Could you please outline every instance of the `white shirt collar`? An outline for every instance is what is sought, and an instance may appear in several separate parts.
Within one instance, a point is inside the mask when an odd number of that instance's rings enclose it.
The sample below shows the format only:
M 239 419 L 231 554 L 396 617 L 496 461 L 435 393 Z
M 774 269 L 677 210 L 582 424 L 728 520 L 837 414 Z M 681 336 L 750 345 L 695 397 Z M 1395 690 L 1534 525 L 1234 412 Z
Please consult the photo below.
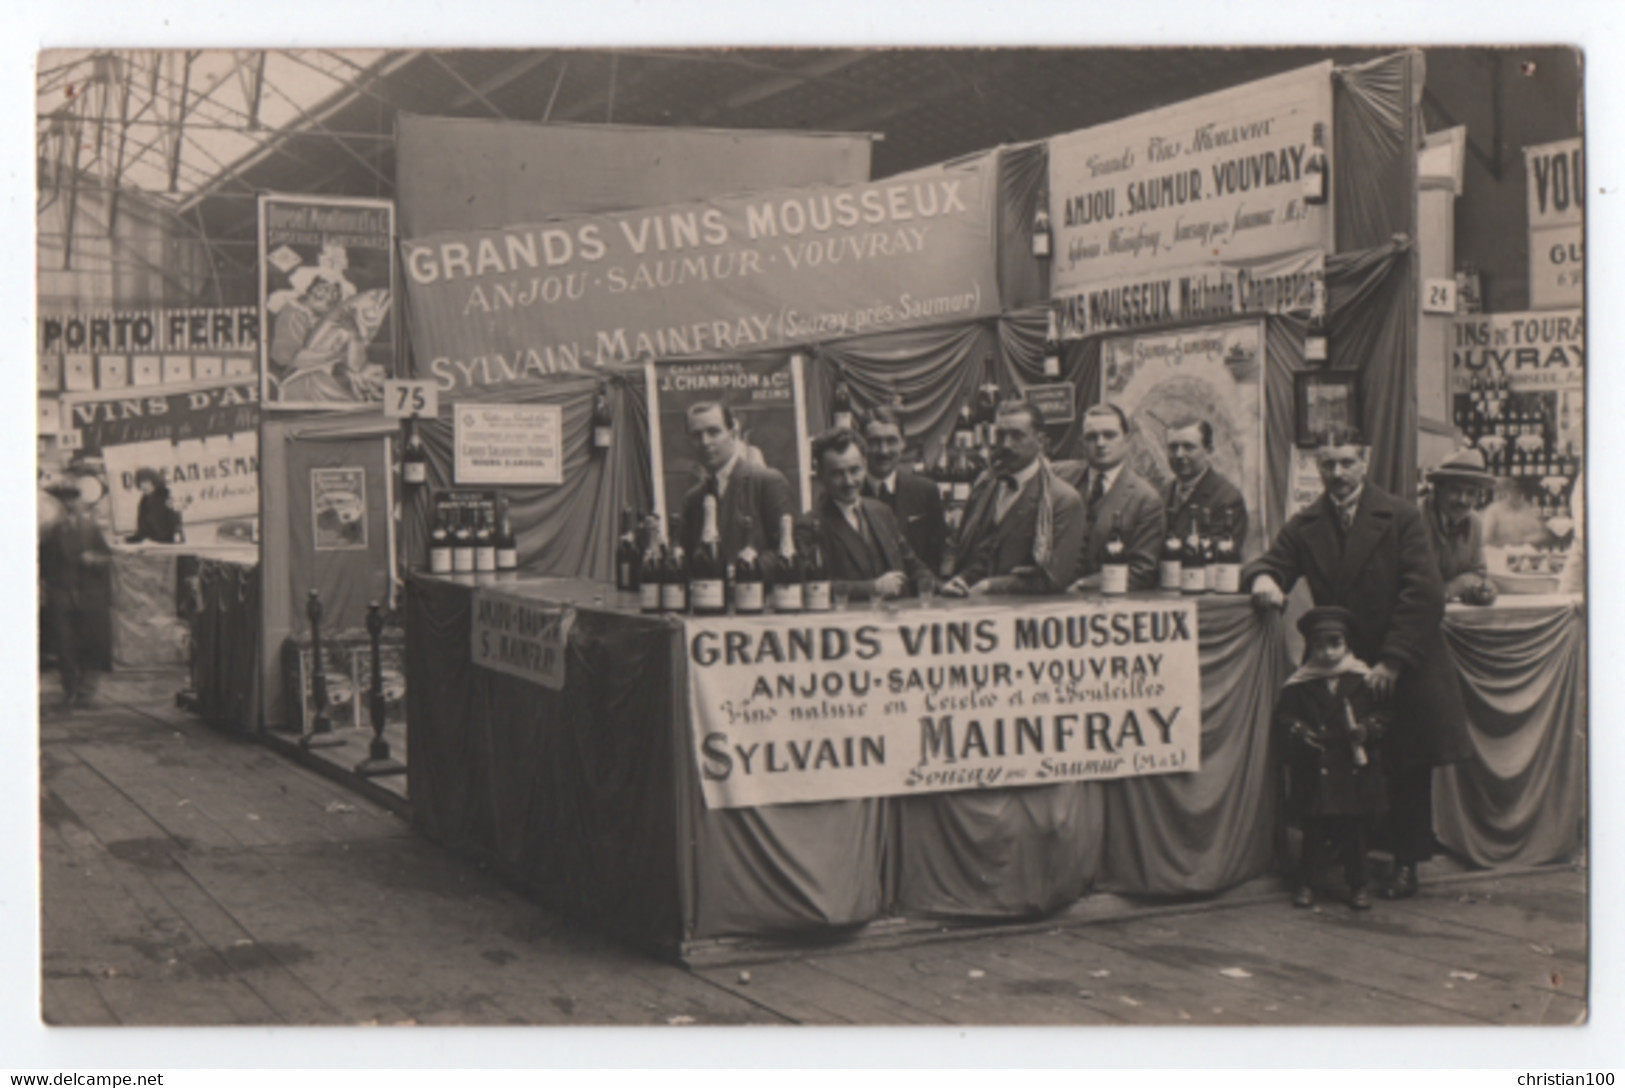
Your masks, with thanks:
M 1328 494 L 1333 506 L 1341 513 L 1347 512 L 1351 514 L 1356 510 L 1363 493 L 1363 483 L 1345 500 L 1340 501 Z
M 1025 487 L 1028 482 L 1036 476 L 1041 467 L 1041 458 L 1036 458 L 1024 468 L 1012 474 L 1005 474 L 1014 478 L 1016 484 L 1015 489 L 1017 493 Z
M 833 501 L 845 517 L 851 527 L 858 532 L 862 533 L 862 525 L 860 520 L 861 498 L 856 499 L 849 505 L 843 504 L 832 496 Z
M 1085 496 L 1093 487 L 1093 480 L 1096 475 L 1102 476 L 1103 482 L 1102 494 L 1111 490 L 1126 464 L 1126 460 L 1106 470 L 1097 470 L 1091 467 L 1089 471 L 1089 477 L 1085 491 Z
M 737 448 L 734 454 L 725 465 L 714 474 L 719 498 L 724 494 L 733 471 L 741 459 L 740 452 Z
M 1207 466 L 1199 474 L 1187 483 L 1176 478 L 1176 497 L 1183 501 L 1188 498 L 1211 470 L 1211 466 Z
M 892 494 L 896 494 L 897 490 L 897 471 L 894 469 L 887 477 L 875 480 L 875 486 L 877 490 L 883 487 Z

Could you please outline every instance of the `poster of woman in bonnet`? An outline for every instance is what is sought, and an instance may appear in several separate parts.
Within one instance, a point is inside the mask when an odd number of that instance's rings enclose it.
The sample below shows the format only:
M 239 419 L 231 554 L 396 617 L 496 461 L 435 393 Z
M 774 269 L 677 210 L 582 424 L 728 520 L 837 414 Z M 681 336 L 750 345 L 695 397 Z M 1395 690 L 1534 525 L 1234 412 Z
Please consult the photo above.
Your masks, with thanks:
M 391 296 L 389 289 L 379 286 L 358 292 L 342 271 L 324 264 L 297 268 L 289 276 L 294 288 L 277 309 L 270 350 L 278 401 L 286 403 L 342 403 L 380 400 L 388 370 L 383 364 L 369 361 L 368 347 L 388 318 Z M 266 306 L 269 310 L 280 301 L 274 294 Z

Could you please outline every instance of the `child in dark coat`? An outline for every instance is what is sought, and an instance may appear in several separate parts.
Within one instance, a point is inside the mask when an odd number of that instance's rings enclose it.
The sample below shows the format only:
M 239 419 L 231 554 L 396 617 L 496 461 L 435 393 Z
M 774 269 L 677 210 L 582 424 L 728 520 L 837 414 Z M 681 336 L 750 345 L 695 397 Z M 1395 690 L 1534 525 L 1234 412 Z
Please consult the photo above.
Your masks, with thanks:
M 1316 885 L 1323 882 L 1331 848 L 1338 849 L 1345 861 L 1350 907 L 1361 911 L 1372 905 L 1367 883 L 1366 858 L 1368 825 L 1385 810 L 1386 788 L 1375 749 L 1385 722 L 1365 681 L 1371 670 L 1349 650 L 1355 618 L 1346 608 L 1327 606 L 1311 609 L 1297 624 L 1306 641 L 1304 663 L 1287 681 L 1275 709 L 1274 724 L 1282 756 L 1287 817 L 1303 830 L 1303 860 L 1293 905 L 1307 908 L 1314 903 Z

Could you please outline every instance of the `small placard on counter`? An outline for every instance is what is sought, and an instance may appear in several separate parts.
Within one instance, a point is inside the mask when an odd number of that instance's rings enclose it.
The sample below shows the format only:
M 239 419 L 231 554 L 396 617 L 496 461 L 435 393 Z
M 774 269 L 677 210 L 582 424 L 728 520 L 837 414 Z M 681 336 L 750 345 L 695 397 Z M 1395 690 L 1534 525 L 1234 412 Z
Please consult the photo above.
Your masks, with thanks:
M 566 649 L 576 613 L 573 608 L 539 602 L 481 588 L 474 594 L 471 630 L 471 659 L 475 665 L 521 678 L 553 690 L 563 690 L 566 676 Z

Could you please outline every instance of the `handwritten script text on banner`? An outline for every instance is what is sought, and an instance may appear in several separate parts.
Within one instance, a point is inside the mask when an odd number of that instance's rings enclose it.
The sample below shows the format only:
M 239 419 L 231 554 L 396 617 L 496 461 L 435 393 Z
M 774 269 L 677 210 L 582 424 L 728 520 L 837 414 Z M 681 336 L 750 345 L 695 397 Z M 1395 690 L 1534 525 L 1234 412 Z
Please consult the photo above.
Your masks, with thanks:
M 1331 65 L 1325 63 L 1051 139 L 1050 143 L 1050 196 L 1055 235 L 1052 293 L 1056 298 L 1077 294 L 1094 284 L 1168 267 L 1241 260 L 1310 247 L 1331 248 L 1331 204 L 1305 204 L 1303 167 L 1312 144 L 1314 124 L 1321 123 L 1330 153 Z
M 465 390 L 646 356 L 662 359 L 763 349 L 982 317 L 997 312 L 990 155 L 967 167 L 923 171 L 874 183 L 789 189 L 616 214 L 581 216 L 501 230 L 442 232 L 402 244 L 420 377 L 435 379 L 443 391 Z
M 697 762 L 708 808 L 1047 784 L 1199 770 L 1201 701 L 1196 608 L 1189 600 L 1110 601 L 1079 599 L 1009 607 L 835 613 L 827 616 L 695 619 L 684 621 Z

